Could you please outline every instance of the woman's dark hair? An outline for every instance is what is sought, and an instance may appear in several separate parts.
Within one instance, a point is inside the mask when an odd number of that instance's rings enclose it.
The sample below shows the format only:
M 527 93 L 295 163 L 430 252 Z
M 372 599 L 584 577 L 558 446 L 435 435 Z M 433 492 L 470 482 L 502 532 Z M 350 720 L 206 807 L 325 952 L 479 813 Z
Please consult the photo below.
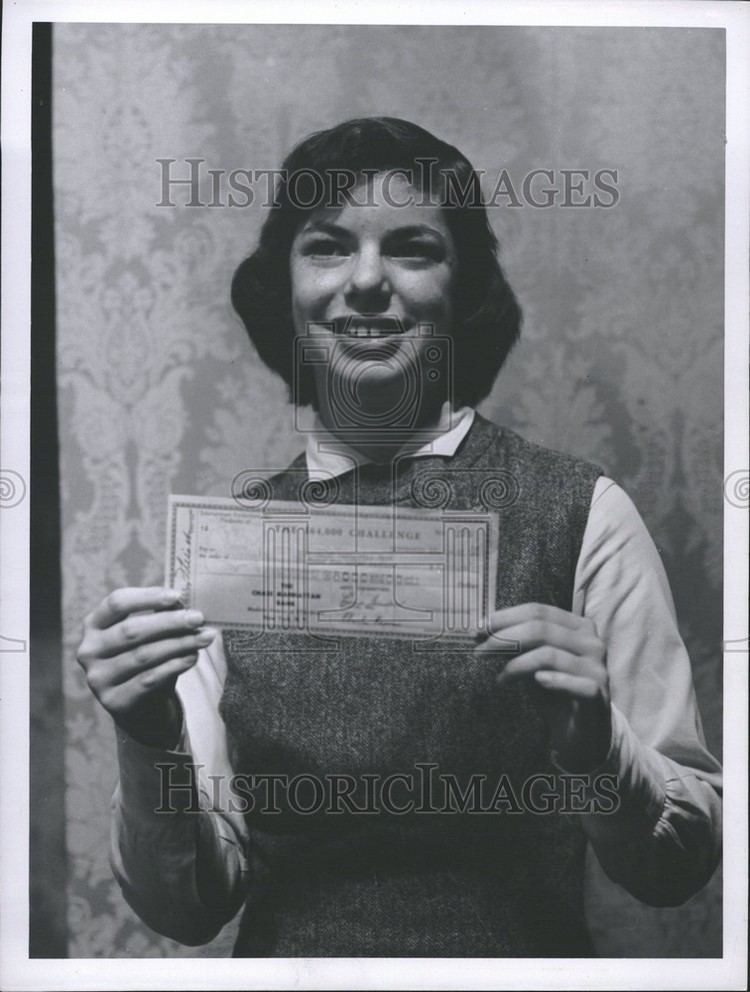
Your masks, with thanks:
M 521 310 L 497 260 L 498 242 L 490 226 L 477 175 L 463 153 L 415 124 L 397 118 L 372 117 L 348 120 L 332 128 L 312 134 L 295 147 L 283 163 L 271 209 L 263 225 L 257 250 L 240 264 L 232 280 L 232 302 L 265 364 L 284 378 L 298 404 L 315 404 L 315 394 L 310 371 L 301 368 L 295 385 L 294 329 L 291 308 L 290 253 L 295 234 L 310 212 L 329 202 L 343 206 L 357 176 L 404 169 L 411 183 L 429 203 L 442 206 L 456 248 L 458 263 L 453 296 L 454 404 L 475 405 L 486 396 L 520 332 Z

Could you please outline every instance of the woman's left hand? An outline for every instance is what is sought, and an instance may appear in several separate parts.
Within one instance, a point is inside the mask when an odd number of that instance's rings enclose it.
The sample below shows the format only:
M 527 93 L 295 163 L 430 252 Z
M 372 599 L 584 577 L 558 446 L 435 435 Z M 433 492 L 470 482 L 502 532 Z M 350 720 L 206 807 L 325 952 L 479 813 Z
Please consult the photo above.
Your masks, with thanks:
M 477 654 L 498 654 L 510 659 L 497 677 L 499 687 L 520 680 L 532 680 L 543 690 L 536 695 L 549 728 L 552 746 L 558 763 L 567 771 L 578 772 L 590 771 L 602 764 L 609 750 L 611 737 L 611 712 L 606 660 L 606 646 L 598 635 L 593 621 L 553 606 L 534 603 L 528 603 L 492 612 L 488 619 L 489 635 L 474 649 Z

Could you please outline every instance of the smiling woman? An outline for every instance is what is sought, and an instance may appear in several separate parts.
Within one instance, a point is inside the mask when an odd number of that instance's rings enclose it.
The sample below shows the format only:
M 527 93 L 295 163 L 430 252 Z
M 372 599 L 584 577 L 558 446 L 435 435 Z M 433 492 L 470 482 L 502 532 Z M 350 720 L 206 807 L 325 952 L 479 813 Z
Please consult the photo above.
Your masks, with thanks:
M 297 361 L 292 339 L 322 326 L 336 335 L 351 329 L 353 317 L 359 330 L 390 329 L 408 332 L 413 339 L 438 338 L 438 346 L 452 345 L 450 388 L 457 405 L 476 404 L 488 393 L 520 330 L 520 311 L 497 259 L 497 242 L 481 200 L 479 178 L 462 152 L 413 124 L 392 117 L 353 120 L 312 136 L 293 150 L 283 163 L 274 205 L 264 225 L 257 251 L 240 265 L 233 280 L 232 299 L 261 357 L 292 389 L 295 403 L 317 405 L 319 394 L 310 368 Z M 348 182 L 324 182 L 329 198 L 301 197 L 299 183 L 290 191 L 289 176 L 308 175 L 346 177 Z M 421 413 L 424 418 L 435 412 L 427 404 Z
M 521 314 L 499 265 L 485 210 L 464 196 L 476 177 L 459 151 L 404 120 L 376 118 L 350 121 L 303 141 L 284 163 L 285 174 L 352 175 L 353 183 L 322 183 L 342 195 L 322 205 L 282 180 L 256 252 L 236 270 L 231 296 L 263 360 L 288 383 L 296 404 L 311 403 L 318 416 L 304 453 L 267 483 L 272 496 L 308 509 L 299 483 L 321 482 L 321 501 L 347 517 L 345 530 L 372 541 L 374 553 L 352 561 L 342 543 L 338 559 L 353 572 L 351 605 L 381 559 L 399 512 L 417 517 L 447 544 L 453 527 L 493 516 L 492 547 L 461 565 L 459 595 L 481 569 L 490 569 L 494 595 L 469 647 L 362 630 L 333 642 L 278 631 L 261 651 L 227 628 L 219 638 L 173 589 L 117 589 L 89 615 L 78 656 L 90 687 L 117 722 L 120 781 L 113 805 L 112 865 L 128 901 L 151 927 L 188 944 L 203 943 L 243 907 L 236 956 L 591 956 L 583 909 L 583 859 L 588 842 L 608 875 L 645 903 L 676 906 L 707 883 L 720 851 L 720 767 L 705 746 L 685 652 L 660 558 L 632 502 L 596 465 L 534 445 L 476 413 L 517 337 Z M 391 597 L 370 591 L 369 606 L 406 612 L 395 597 L 399 567 L 430 542 L 415 523 L 392 564 Z M 265 802 L 217 803 L 214 785 L 237 778 L 266 786 Z M 195 772 L 179 803 L 165 803 L 159 767 Z M 325 810 L 300 802 L 300 782 L 332 794 Z M 434 770 L 452 798 L 435 806 L 426 772 Z M 355 523 L 365 511 L 392 526 L 370 531 Z M 443 593 L 441 576 L 428 593 Z

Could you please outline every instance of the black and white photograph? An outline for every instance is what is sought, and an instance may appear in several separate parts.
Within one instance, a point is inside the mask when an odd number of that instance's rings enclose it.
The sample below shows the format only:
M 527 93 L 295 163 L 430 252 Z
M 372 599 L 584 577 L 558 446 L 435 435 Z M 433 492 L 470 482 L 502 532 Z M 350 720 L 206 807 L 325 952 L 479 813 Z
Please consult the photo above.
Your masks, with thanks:
M 0 649 L 3 712 L 0 979 L 3 988 L 639 988 L 741 988 L 747 965 L 748 55 L 750 17 L 737 3 L 437 4 L 297 7 L 219 3 L 61 3 L 19 3 L 3 13 L 2 614 Z

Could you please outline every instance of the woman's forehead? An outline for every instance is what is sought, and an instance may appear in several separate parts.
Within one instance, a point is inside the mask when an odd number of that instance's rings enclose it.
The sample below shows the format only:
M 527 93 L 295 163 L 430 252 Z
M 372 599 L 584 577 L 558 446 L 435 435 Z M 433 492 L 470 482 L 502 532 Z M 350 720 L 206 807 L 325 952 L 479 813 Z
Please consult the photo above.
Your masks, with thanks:
M 400 229 L 419 229 L 432 230 L 449 237 L 449 230 L 442 207 L 434 202 L 397 169 L 386 172 L 358 176 L 355 184 L 333 202 L 322 205 L 312 212 L 301 228 L 300 232 L 338 228 L 355 231 L 368 230 L 385 232 Z

